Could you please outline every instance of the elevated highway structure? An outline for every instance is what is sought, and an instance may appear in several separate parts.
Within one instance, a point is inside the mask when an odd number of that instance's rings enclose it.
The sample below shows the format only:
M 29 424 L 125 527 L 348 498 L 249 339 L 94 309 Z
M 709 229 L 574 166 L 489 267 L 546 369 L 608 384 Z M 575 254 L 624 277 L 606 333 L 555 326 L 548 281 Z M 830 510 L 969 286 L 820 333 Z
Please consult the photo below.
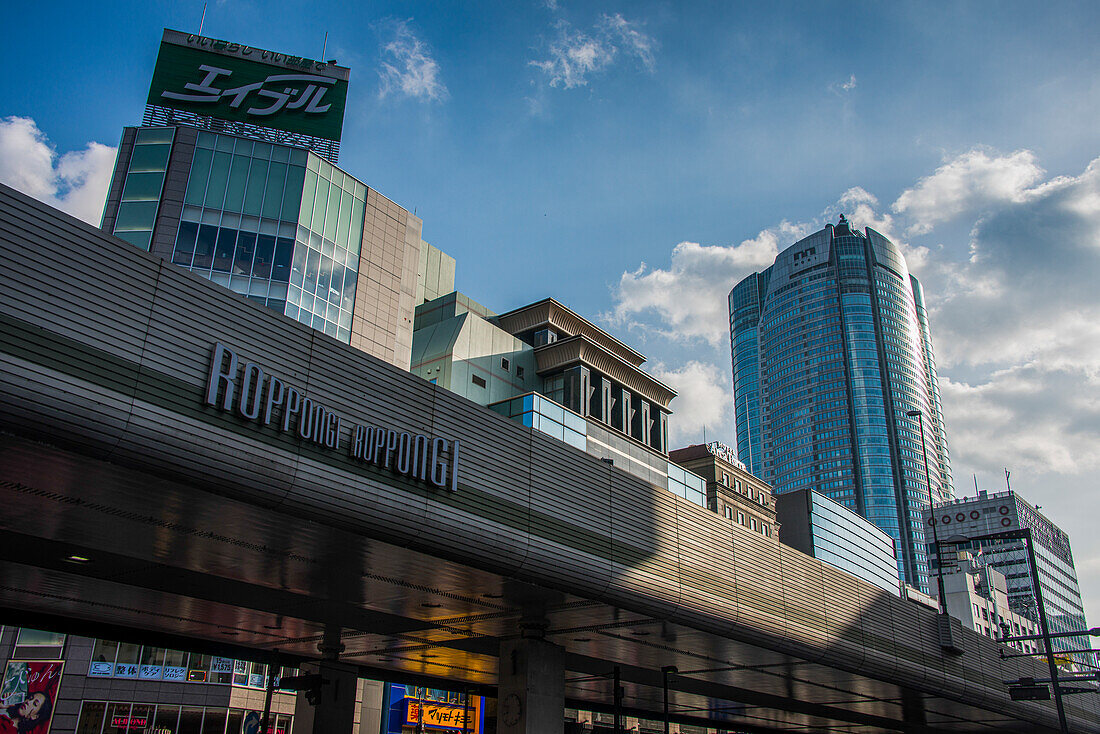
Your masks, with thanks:
M 499 652 L 535 638 L 561 654 L 560 701 L 606 711 L 614 704 L 612 673 L 618 667 L 626 713 L 661 719 L 663 666 L 677 666 L 669 681 L 672 720 L 740 731 L 1043 732 L 1057 729 L 1053 703 L 1011 701 L 1002 680 L 1043 675 L 1045 667 L 1028 659 L 1000 659 L 997 642 L 958 628 L 959 655 L 942 651 L 933 613 L 827 566 L 622 471 L 222 289 L 7 188 L 0 187 L 0 608 L 6 618 L 162 636 L 264 656 L 275 649 L 295 660 L 319 658 L 318 644 L 340 637 L 340 659 L 363 675 L 417 678 L 494 693 L 517 659 Z M 1095 695 L 1067 698 L 1071 729 L 1082 733 L 1100 728 Z M 560 720 L 528 723 L 528 731 L 560 731 Z

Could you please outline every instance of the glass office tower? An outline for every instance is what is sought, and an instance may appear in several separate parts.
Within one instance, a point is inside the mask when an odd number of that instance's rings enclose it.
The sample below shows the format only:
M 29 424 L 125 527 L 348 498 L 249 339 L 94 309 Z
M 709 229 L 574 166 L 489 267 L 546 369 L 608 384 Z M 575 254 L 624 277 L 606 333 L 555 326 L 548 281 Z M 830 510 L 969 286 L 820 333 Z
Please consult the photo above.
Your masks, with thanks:
M 954 497 L 929 330 L 920 283 L 912 277 L 898 248 L 875 230 L 853 231 L 842 215 L 837 226 L 829 225 L 783 251 L 769 269 L 744 278 L 729 294 L 733 373 L 739 459 L 780 493 L 811 488 L 859 513 L 888 534 L 897 543 L 899 572 L 903 581 L 928 591 L 928 561 L 921 514 L 928 504 L 919 425 L 905 413 L 914 409 L 923 412 L 931 490 L 936 503 Z
M 413 324 L 421 264 L 433 249 L 421 240 L 422 220 L 336 166 L 349 70 L 337 65 L 165 29 L 152 81 L 143 126 L 124 128 L 101 227 L 120 238 L 363 351 L 408 370 L 410 364 Z
M 410 365 L 413 311 L 416 303 L 417 272 L 421 251 L 428 247 L 421 240 L 421 220 L 308 149 L 182 126 L 125 128 L 102 228 L 129 242 L 346 343 L 407 369 Z

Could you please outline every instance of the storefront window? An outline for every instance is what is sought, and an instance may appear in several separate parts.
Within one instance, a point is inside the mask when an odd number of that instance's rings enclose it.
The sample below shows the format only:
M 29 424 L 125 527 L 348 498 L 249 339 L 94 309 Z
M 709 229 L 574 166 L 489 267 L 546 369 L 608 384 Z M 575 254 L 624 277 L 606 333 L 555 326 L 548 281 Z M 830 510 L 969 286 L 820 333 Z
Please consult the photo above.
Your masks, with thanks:
M 114 677 L 119 678 L 137 678 L 139 670 L 139 658 L 141 649 L 140 645 L 125 643 L 120 643 L 118 649 L 118 654 L 116 660 L 114 671 Z
M 210 734 L 215 733 L 220 734 L 226 731 L 227 708 L 207 708 L 205 711 L 203 725 L 203 734 Z
M 162 675 L 164 655 L 165 651 L 163 649 L 154 647 L 144 647 L 141 652 L 139 674 L 139 678 L 149 680 L 159 679 Z
M 253 662 L 251 665 L 251 671 L 248 680 L 248 686 L 257 688 L 265 688 L 267 684 L 266 678 L 267 672 L 267 665 Z
M 149 704 L 141 704 L 135 703 L 132 707 L 129 715 L 128 728 L 119 727 L 117 730 L 118 734 L 144 734 L 148 731 L 154 720 L 154 706 Z
M 207 682 L 227 685 L 232 682 L 234 661 L 230 658 L 213 657 L 211 661 L 209 681 Z
M 101 734 L 103 727 L 107 704 L 103 702 L 85 701 L 82 705 L 75 734 Z
M 119 642 L 99 639 L 95 643 L 88 675 L 92 677 L 109 677 L 113 675 L 115 662 L 118 652 Z
M 108 640 L 96 640 L 88 673 L 90 677 L 135 679 L 247 686 L 257 688 L 265 688 L 267 684 L 267 666 L 263 664 L 161 648 L 151 646 L 147 647 Z M 293 668 L 282 668 L 284 675 L 295 675 Z
M 184 681 L 186 677 L 188 657 L 188 653 L 176 650 L 166 650 L 162 677 L 164 680 L 175 681 Z
M 130 716 L 132 704 L 128 703 L 117 702 L 119 703 L 111 703 L 108 708 L 104 729 L 105 734 L 129 734 L 131 721 Z
M 251 730 L 241 731 L 248 713 L 255 724 L 260 713 L 221 707 L 209 707 L 145 704 L 141 703 L 84 701 L 74 734 L 252 734 Z M 292 717 L 272 714 L 272 731 L 281 734 L 290 734 Z
M 154 731 L 158 730 L 175 733 L 178 729 L 180 710 L 180 706 L 168 706 L 160 705 L 157 708 L 154 720 L 155 724 Z
M 190 656 L 187 672 L 187 680 L 190 682 L 203 682 L 207 681 L 211 657 L 207 655 L 202 655 L 193 653 Z
M 61 659 L 66 636 L 62 634 L 25 628 L 20 628 L 17 633 L 16 649 L 12 657 L 24 659 Z
M 242 660 L 234 660 L 233 681 L 233 685 L 244 686 L 248 686 L 248 678 L 249 662 Z
M 203 709 L 200 707 L 183 707 L 181 712 L 178 730 L 178 734 L 202 734 Z

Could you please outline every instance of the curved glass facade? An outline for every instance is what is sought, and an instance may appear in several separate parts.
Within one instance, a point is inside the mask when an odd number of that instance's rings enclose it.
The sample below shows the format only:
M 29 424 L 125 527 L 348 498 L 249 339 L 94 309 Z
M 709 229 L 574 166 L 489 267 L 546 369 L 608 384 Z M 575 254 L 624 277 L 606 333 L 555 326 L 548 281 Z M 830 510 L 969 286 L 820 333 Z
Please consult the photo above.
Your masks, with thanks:
M 876 231 L 853 232 L 843 219 L 785 249 L 768 270 L 745 278 L 730 292 L 730 320 L 739 459 L 781 493 L 809 487 L 859 513 L 889 535 L 897 544 L 899 573 L 906 583 L 928 590 L 928 563 L 921 514 L 928 503 L 918 424 L 905 413 L 918 409 L 924 414 L 931 488 L 937 501 L 953 496 L 929 329 L 919 284 L 910 274 L 898 248 Z
M 762 469 L 762 451 L 760 421 L 757 327 L 759 320 L 761 293 L 766 287 L 767 279 L 765 274 L 756 273 L 750 276 L 735 287 L 729 296 L 730 330 L 736 337 L 732 342 L 732 356 L 735 392 L 738 397 L 737 423 L 736 428 L 738 456 L 753 475 L 760 476 Z
M 345 342 L 349 342 L 365 213 L 366 186 L 341 170 L 305 150 L 228 135 L 202 131 L 198 135 L 172 258 L 173 262 Z M 130 242 L 139 234 L 127 233 Z M 149 231 L 142 241 L 148 247 Z

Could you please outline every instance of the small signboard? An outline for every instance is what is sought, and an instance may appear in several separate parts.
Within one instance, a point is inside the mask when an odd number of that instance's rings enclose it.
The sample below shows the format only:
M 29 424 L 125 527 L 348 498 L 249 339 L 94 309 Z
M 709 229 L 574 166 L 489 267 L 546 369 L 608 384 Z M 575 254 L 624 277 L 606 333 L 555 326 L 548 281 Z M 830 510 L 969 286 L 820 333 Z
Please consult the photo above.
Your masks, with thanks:
M 478 697 L 472 697 L 471 707 L 411 699 L 407 699 L 406 719 L 405 723 L 409 726 L 419 726 L 426 730 L 439 729 L 461 730 L 473 734 L 479 734 L 479 723 Z
M 167 681 L 183 681 L 186 679 L 187 669 L 183 667 L 171 666 L 165 666 L 163 672 L 163 679 Z
M 1011 700 L 1050 700 L 1050 691 L 1047 685 L 1021 685 L 1009 687 L 1009 691 Z
M 113 662 L 93 661 L 90 665 L 88 676 L 93 677 L 111 677 L 113 670 Z

